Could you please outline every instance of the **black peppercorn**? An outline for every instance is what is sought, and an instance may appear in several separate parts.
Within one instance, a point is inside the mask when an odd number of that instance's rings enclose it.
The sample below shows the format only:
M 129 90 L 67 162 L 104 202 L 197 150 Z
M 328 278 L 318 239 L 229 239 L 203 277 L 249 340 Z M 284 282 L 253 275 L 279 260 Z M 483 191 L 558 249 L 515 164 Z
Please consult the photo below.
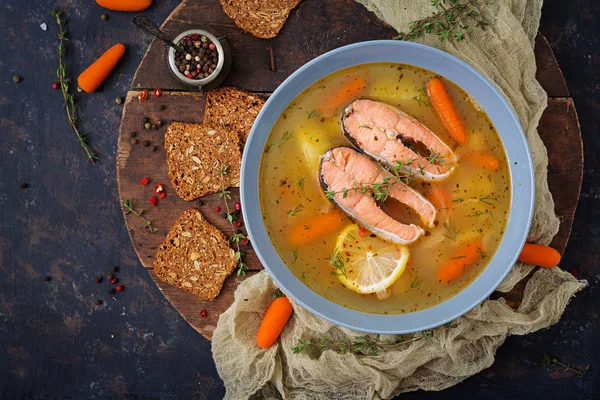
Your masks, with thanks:
M 204 205 L 206 203 L 202 200 L 198 200 L 197 202 L 200 207 Z
M 145 146 L 146 147 L 150 145 L 150 142 L 148 140 L 144 140 L 142 143 L 144 147 Z
M 160 110 L 162 111 L 166 109 L 166 106 L 164 105 L 160 105 Z
M 145 124 L 151 121 L 150 120 L 148 117 L 144 117 L 143 119 L 143 123 Z
M 101 276 L 97 276 L 96 279 L 96 283 L 101 283 L 103 279 L 103 277 Z
M 152 124 L 151 126 L 152 130 L 157 130 L 158 128 L 159 127 L 155 124 Z
M 132 133 L 131 131 L 130 137 L 132 137 L 132 138 L 137 136 L 137 132 L 133 131 Z
M 115 294 L 116 292 L 117 291 L 113 288 L 112 287 L 109 291 L 110 294 Z
M 154 152 L 158 151 L 157 150 L 157 146 L 152 146 L 151 150 Z
M 162 127 L 163 123 L 162 120 L 158 120 L 156 124 L 156 126 L 161 127 Z
M 114 279 L 114 275 L 112 274 L 108 274 L 107 276 L 107 280 L 110 281 L 113 279 Z
M 222 213 L 221 216 L 223 219 L 226 219 L 228 214 L 226 213 Z
M 97 300 L 96 301 L 96 305 L 101 305 L 103 304 L 103 300 L 99 299 Z
M 131 140 L 131 144 L 135 145 L 139 143 L 138 139 L 134 138 L 132 139 Z
M 29 188 L 29 184 L 27 183 L 23 183 L 20 185 L 21 189 L 25 189 Z
M 121 104 L 123 103 L 123 99 L 120 97 L 116 97 L 115 102 L 115 103 L 120 105 Z
M 241 232 L 241 230 L 240 229 L 236 229 L 235 232 L 236 234 L 240 234 Z
M 45 279 L 46 283 L 47 282 L 51 281 L 52 278 L 50 276 L 46 276 Z
M 113 272 L 111 273 L 115 273 L 119 272 L 119 267 L 117 266 L 113 266 L 111 271 Z

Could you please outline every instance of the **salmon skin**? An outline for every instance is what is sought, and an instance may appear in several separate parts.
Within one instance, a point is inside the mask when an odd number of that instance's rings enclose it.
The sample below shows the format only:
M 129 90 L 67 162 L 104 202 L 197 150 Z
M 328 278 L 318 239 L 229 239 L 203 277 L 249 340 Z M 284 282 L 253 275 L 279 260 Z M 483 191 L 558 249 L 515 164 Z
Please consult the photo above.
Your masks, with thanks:
M 425 126 L 415 119 L 396 108 L 387 104 L 367 99 L 360 99 L 351 103 L 345 110 L 342 119 L 342 124 L 346 137 L 360 150 L 388 167 L 402 169 L 418 180 L 427 181 L 436 181 L 446 179 L 454 170 L 457 159 L 452 150 L 438 137 Z M 425 146 L 430 153 L 426 155 L 421 155 L 406 142 L 418 143 L 421 147 Z
M 329 192 L 328 196 L 333 202 L 353 219 L 372 232 L 386 240 L 401 244 L 409 244 L 417 240 L 424 232 L 422 227 L 412 224 L 404 224 L 387 215 L 376 203 L 372 193 L 362 187 L 384 182 L 395 182 L 389 188 L 388 195 L 415 210 L 426 226 L 430 227 L 434 226 L 436 215 L 436 209 L 430 202 L 419 193 L 403 183 L 398 181 L 388 172 L 367 156 L 351 148 L 342 146 L 331 149 L 321 156 L 320 161 L 319 175 L 321 184 L 325 191 Z

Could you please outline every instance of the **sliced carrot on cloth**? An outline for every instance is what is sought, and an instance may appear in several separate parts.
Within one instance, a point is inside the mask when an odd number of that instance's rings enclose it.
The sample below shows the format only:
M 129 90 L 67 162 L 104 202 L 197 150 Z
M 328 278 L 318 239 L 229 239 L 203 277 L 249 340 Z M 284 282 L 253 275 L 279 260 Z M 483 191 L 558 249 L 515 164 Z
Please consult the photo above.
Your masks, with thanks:
M 122 44 L 116 44 L 108 50 L 84 71 L 78 76 L 78 84 L 81 89 L 88 93 L 90 93 L 96 90 L 108 76 L 114 68 L 125 52 L 125 46 Z
M 453 257 L 449 260 L 438 270 L 437 279 L 443 282 L 449 282 L 459 277 L 464 271 L 469 266 L 479 259 L 483 249 L 481 240 L 479 238 L 478 240 L 467 244 L 461 249 L 455 253 Z
M 555 267 L 559 264 L 561 257 L 560 253 L 556 250 L 550 247 L 538 244 L 526 243 L 523 248 L 519 256 L 518 261 L 547 268 Z
M 467 141 L 467 133 L 465 128 L 456 109 L 453 104 L 451 99 L 441 79 L 437 78 L 433 78 L 428 84 L 428 95 L 437 112 L 446 128 L 454 140 L 460 144 L 465 144 Z
M 322 214 L 304 221 L 291 228 L 288 235 L 288 242 L 295 246 L 307 244 L 318 238 L 339 228 L 344 220 L 344 216 L 340 213 L 336 212 L 331 212 L 326 214 Z
M 262 321 L 256 336 L 256 342 L 259 347 L 265 349 L 271 346 L 278 338 L 290 317 L 293 310 L 291 303 L 285 296 L 281 296 L 272 301 Z

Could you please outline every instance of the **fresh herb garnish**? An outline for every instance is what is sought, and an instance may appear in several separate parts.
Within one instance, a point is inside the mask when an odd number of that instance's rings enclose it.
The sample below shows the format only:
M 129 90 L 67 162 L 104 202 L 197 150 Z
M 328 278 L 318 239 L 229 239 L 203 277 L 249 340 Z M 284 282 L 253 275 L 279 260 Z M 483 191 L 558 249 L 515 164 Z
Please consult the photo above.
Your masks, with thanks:
M 235 233 L 236 228 L 233 223 L 233 215 L 228 204 L 228 200 L 231 199 L 231 193 L 227 188 L 224 181 L 224 176 L 228 174 L 229 170 L 226 164 L 220 168 L 218 168 L 218 160 L 213 167 L 217 172 L 220 178 L 221 187 L 220 196 L 223 200 L 226 209 L 227 219 L 231 227 L 233 234 L 230 238 L 231 242 L 235 243 L 236 247 L 235 256 L 238 263 L 237 276 L 245 275 L 248 270 L 248 265 L 243 260 L 244 252 L 240 248 L 240 241 L 246 240 L 246 236 L 240 233 Z
M 458 260 L 463 258 L 467 258 L 466 257 L 465 255 L 460 255 L 458 256 L 453 257 L 450 259 L 454 260 Z
M 303 228 L 304 226 L 304 230 L 308 230 L 311 229 L 311 225 L 304 225 Z
M 495 205 L 491 202 L 496 202 L 498 201 L 497 198 L 492 197 L 489 195 L 485 197 L 479 199 L 479 201 L 489 205 Z
M 159 229 L 155 227 L 153 227 L 151 221 L 146 219 L 142 215 L 144 211 L 145 210 L 139 210 L 137 213 L 134 209 L 134 207 L 130 200 L 123 200 L 122 203 L 123 207 L 126 209 L 124 213 L 126 215 L 130 214 L 131 213 L 137 216 L 143 220 L 145 221 L 146 227 L 150 232 L 154 233 L 158 231 Z
M 298 250 L 294 250 L 293 253 L 293 259 L 292 264 L 295 264 L 298 258 L 298 254 L 299 254 Z
M 305 179 L 305 177 L 300 178 L 297 182 L 297 184 L 300 190 L 303 191 L 304 187 Z
M 307 119 L 316 118 L 321 116 L 322 114 L 323 113 L 314 109 L 309 112 L 308 117 Z
M 430 107 L 430 103 L 429 100 L 428 95 L 425 88 L 421 87 L 418 91 L 418 95 L 413 97 L 413 101 L 414 100 L 420 105 L 422 105 L 426 107 Z
M 300 202 L 297 206 L 292 209 L 287 211 L 287 214 L 290 216 L 296 216 L 296 214 L 302 210 L 303 206 L 302 202 L 301 204 Z
M 570 363 L 565 364 L 554 357 L 552 357 L 546 353 L 543 353 L 542 358 L 542 363 L 543 367 L 548 368 L 558 366 L 562 367 L 564 372 L 573 372 L 580 378 L 584 376 L 589 371 L 590 367 L 589 363 L 585 366 L 583 370 L 573 368 Z
M 374 129 L 370 126 L 365 124 L 366 125 L 361 125 L 360 128 L 363 128 L 371 130 Z
M 299 339 L 297 343 L 290 348 L 294 354 L 305 352 L 311 353 L 314 352 L 322 353 L 327 350 L 331 350 L 341 354 L 353 354 L 371 356 L 377 356 L 381 351 L 390 350 L 400 350 L 404 348 L 404 345 L 421 340 L 428 340 L 435 336 L 435 333 L 442 332 L 454 327 L 450 325 L 445 325 L 436 329 L 423 331 L 412 335 L 407 339 L 399 338 L 393 341 L 383 341 L 378 338 L 373 338 L 367 335 L 359 336 L 350 341 L 333 339 L 322 337 L 314 340 L 306 339 Z
M 488 213 L 488 210 L 483 211 L 473 210 L 471 214 L 467 215 L 470 217 L 478 217 L 484 215 Z
M 277 145 L 279 147 L 289 140 L 293 135 L 294 132 L 292 131 L 287 131 L 283 132 L 282 136 L 278 142 Z
M 59 32 L 55 36 L 59 42 L 57 50 L 59 61 L 59 67 L 56 72 L 64 101 L 63 106 L 65 108 L 68 122 L 71 128 L 75 133 L 91 164 L 95 166 L 95 162 L 98 158 L 97 154 L 90 149 L 89 142 L 84 132 L 79 129 L 78 124 L 77 108 L 74 95 L 71 92 L 71 87 L 70 80 L 66 75 L 66 66 L 64 61 L 66 57 L 66 46 L 65 42 L 69 40 L 67 36 L 67 28 L 66 30 L 67 18 L 60 18 L 63 15 L 61 10 L 53 9 L 50 12 L 51 16 L 54 17 L 59 28 Z
M 410 288 L 415 289 L 417 289 L 423 281 L 424 280 L 419 280 L 419 276 L 415 276 L 415 277 L 411 283 L 410 286 Z
M 459 232 L 461 231 L 456 228 L 456 226 L 454 222 L 450 220 L 449 222 L 448 220 L 444 222 L 443 226 L 446 232 L 442 235 L 449 239 L 453 241 L 456 241 L 457 236 Z
M 439 164 L 443 163 L 444 160 L 443 159 L 439 154 L 432 151 L 430 151 L 430 154 L 425 159 L 431 163 L 434 164 Z
M 332 255 L 328 260 L 331 264 L 331 265 L 337 270 L 332 273 L 339 276 L 339 275 L 343 276 L 347 278 L 345 267 L 343 261 L 340 256 L 340 249 L 336 248 L 332 254 Z
M 480 256 L 482 259 L 486 259 L 487 257 L 487 256 L 483 250 L 482 248 L 478 247 L 477 246 L 477 251 Z
M 458 198 L 451 201 L 454 203 L 460 203 L 464 202 L 464 199 L 462 198 Z
M 440 42 L 452 36 L 456 41 L 460 41 L 473 31 L 474 27 L 485 29 L 487 23 L 482 14 L 482 10 L 487 4 L 489 0 L 432 0 L 431 4 L 436 11 L 429 17 L 409 23 L 409 32 L 401 32 L 392 39 L 399 40 L 413 40 L 427 34 L 431 33 L 436 34 Z

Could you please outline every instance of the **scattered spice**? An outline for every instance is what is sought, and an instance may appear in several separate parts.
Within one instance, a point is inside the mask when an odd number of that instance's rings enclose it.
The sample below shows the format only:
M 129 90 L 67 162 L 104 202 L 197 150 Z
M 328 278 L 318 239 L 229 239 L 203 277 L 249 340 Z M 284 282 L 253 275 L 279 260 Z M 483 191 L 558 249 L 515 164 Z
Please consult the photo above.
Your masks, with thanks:
M 152 196 L 150 199 L 150 203 L 154 206 L 156 206 L 158 201 L 157 197 L 156 196 Z
M 568 372 L 570 371 L 576 373 L 577 377 L 581 378 L 586 375 L 589 370 L 591 365 L 589 363 L 582 369 L 576 369 L 571 366 L 571 363 L 564 363 L 560 361 L 556 358 L 552 357 L 546 353 L 542 353 L 542 363 L 543 367 L 548 368 L 557 366 L 562 367 L 564 372 Z
M 50 280 L 52 279 L 51 276 L 46 276 L 45 279 L 46 282 L 52 281 Z
M 572 268 L 571 273 L 576 279 L 578 277 L 578 273 L 577 269 L 573 269 Z
M 100 17 L 102 21 L 104 21 L 108 20 L 108 15 L 106 14 L 101 14 Z
M 269 51 L 270 61 L 270 69 L 272 72 L 276 72 L 277 71 L 276 62 L 274 55 L 274 52 L 272 46 L 268 46 L 267 49 Z
M 138 139 L 134 138 L 131 140 L 131 144 L 135 145 L 139 143 Z
M 20 186 L 21 189 L 25 189 L 29 188 L 29 184 L 27 183 L 22 183 Z
M 186 55 L 176 51 L 175 54 L 175 65 L 178 70 L 189 79 L 204 79 L 210 76 L 216 69 L 219 59 L 219 55 L 215 45 L 205 36 L 198 37 L 199 40 L 194 40 L 193 35 L 182 38 L 178 43 L 181 48 L 186 51 Z
M 121 97 L 116 97 L 115 99 L 115 103 L 120 105 L 121 104 L 123 103 L 123 98 Z
M 144 124 L 150 122 L 150 119 L 147 117 L 145 117 L 144 116 L 143 121 Z
M 96 283 L 101 283 L 103 279 L 103 277 L 99 275 L 100 276 L 96 276 L 96 280 L 95 278 Z
M 123 285 L 119 285 L 116 287 L 116 291 L 118 292 L 122 292 L 124 290 L 124 286 Z
M 137 136 L 137 132 L 133 131 L 132 133 L 131 131 L 130 137 L 131 137 L 133 138 Z
M 161 184 L 156 184 L 155 187 L 155 193 L 159 194 L 163 192 L 164 190 L 164 186 Z
M 162 94 L 162 90 L 158 88 L 156 88 L 153 93 L 155 97 L 160 97 Z
M 164 105 L 160 105 L 159 109 L 160 111 L 164 111 L 166 108 L 166 106 Z
M 132 213 L 138 217 L 145 221 L 146 227 L 150 232 L 154 233 L 158 231 L 159 229 L 155 227 L 153 227 L 151 221 L 146 219 L 142 216 L 143 210 L 136 212 L 133 207 L 134 207 L 130 200 L 124 200 L 123 199 L 122 204 L 125 209 L 124 215 L 129 215 L 127 214 Z
M 221 207 L 220 206 L 216 206 L 215 209 L 216 212 L 220 212 L 221 211 Z
M 227 219 L 228 215 L 228 213 L 222 213 L 221 216 L 223 219 Z
M 204 309 L 200 311 L 200 315 L 202 318 L 206 318 L 208 314 L 207 315 L 207 310 L 204 310 Z
M 158 146 L 153 145 L 155 146 L 152 146 L 151 150 L 152 152 L 156 152 L 158 148 L 156 147 Z
M 159 196 L 159 199 L 162 199 L 166 197 L 167 196 L 166 192 L 162 192 Z
M 101 305 L 103 304 L 103 300 L 99 299 L 97 300 L 96 301 L 96 305 Z
M 158 128 L 159 127 L 155 124 L 152 124 L 151 127 L 152 130 L 157 130 Z
M 145 185 L 149 183 L 150 180 L 148 179 L 150 178 L 144 177 L 140 182 L 141 185 Z
M 144 125 L 144 128 L 148 130 L 152 128 L 152 124 L 150 122 L 146 122 Z
M 53 84 L 51 85 L 54 90 L 55 88 L 55 90 L 59 88 L 59 84 L 57 82 L 53 82 L 55 83 L 51 83 Z
M 66 29 L 65 27 L 67 22 L 66 18 L 61 18 L 62 14 L 61 10 L 52 9 L 50 14 L 54 17 L 59 28 L 59 32 L 55 35 L 59 42 L 58 47 L 59 69 L 56 71 L 64 101 L 64 109 L 65 107 L 68 122 L 86 153 L 88 159 L 93 166 L 98 158 L 96 153 L 91 150 L 85 133 L 80 131 L 77 125 L 79 120 L 77 114 L 77 109 L 74 96 L 71 92 L 70 80 L 66 75 L 66 66 L 64 62 L 66 55 L 66 46 L 65 42 L 68 41 Z
M 115 277 L 111 279 L 110 283 L 113 284 L 113 285 L 118 283 L 118 278 Z
M 150 145 L 150 141 L 146 140 L 145 139 L 142 143 L 142 144 L 144 147 L 148 147 Z
M 115 278 L 113 274 L 108 274 L 107 276 L 107 280 L 110 281 Z
M 18 75 L 14 75 L 12 78 L 13 82 L 16 83 L 20 83 L 22 78 Z
M 238 211 L 242 210 L 241 209 L 241 205 L 238 201 L 238 203 L 235 203 L 235 209 Z
M 246 238 L 247 239 L 242 239 L 241 242 L 243 245 L 247 245 L 249 244 L 249 240 Z
M 241 221 L 237 220 L 239 221 L 235 221 L 234 224 L 234 226 L 237 228 L 241 227 L 242 224 Z
M 158 127 L 162 127 L 163 124 L 162 120 L 158 120 L 156 123 L 157 128 Z
M 109 291 L 110 294 L 115 294 L 116 292 L 117 291 L 113 288 L 112 287 Z
M 363 227 L 363 229 L 362 227 L 359 231 L 359 235 L 362 237 L 364 237 L 366 235 L 367 231 L 367 229 Z
M 111 270 L 112 273 L 115 273 L 119 272 L 119 267 L 117 266 L 113 266 Z
M 143 90 L 142 90 L 138 96 L 138 98 L 140 101 L 144 101 L 148 99 L 149 94 L 147 90 L 145 89 Z

